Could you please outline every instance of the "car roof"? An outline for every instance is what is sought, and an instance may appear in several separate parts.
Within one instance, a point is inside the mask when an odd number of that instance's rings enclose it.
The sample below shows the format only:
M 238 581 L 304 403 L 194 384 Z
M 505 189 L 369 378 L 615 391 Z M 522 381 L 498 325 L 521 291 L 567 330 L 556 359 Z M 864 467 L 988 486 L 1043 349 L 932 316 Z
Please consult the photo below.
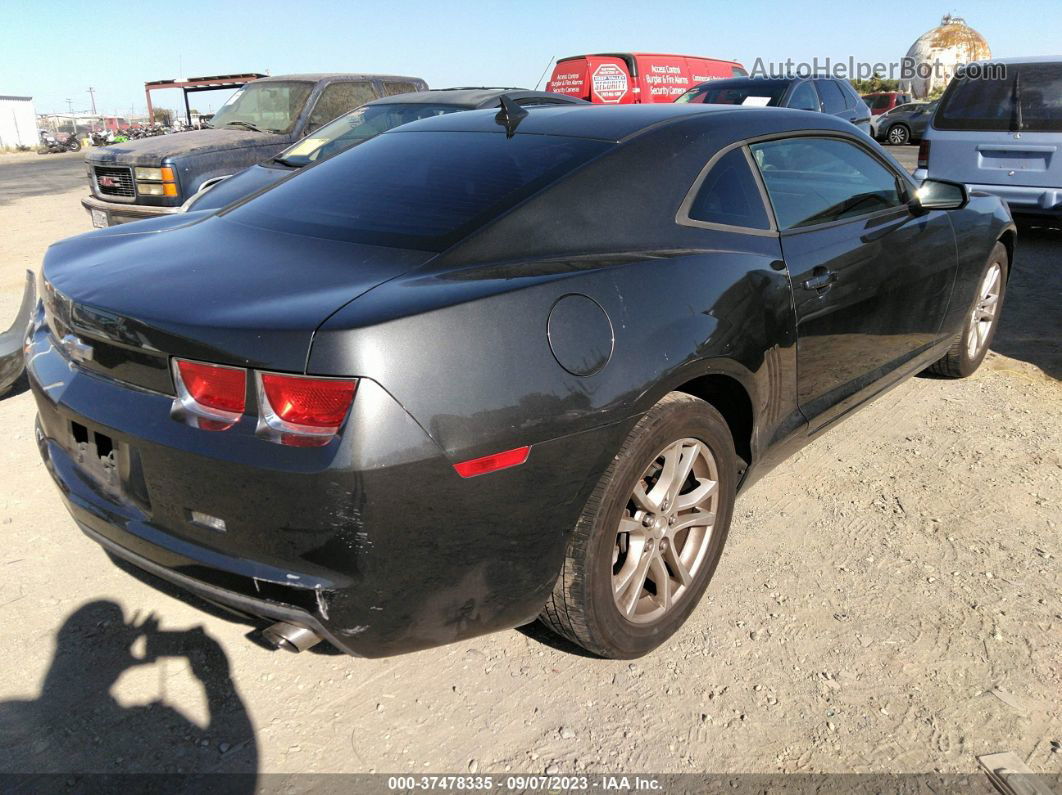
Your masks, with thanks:
M 422 81 L 422 78 L 387 74 L 363 73 L 344 73 L 335 72 L 331 73 L 303 73 L 271 76 L 257 79 L 251 82 L 298 81 L 317 82 L 328 79 L 361 79 L 370 80 L 374 79 L 395 80 L 417 82 Z
M 696 84 L 693 88 L 714 87 L 720 87 L 725 88 L 733 86 L 744 86 L 752 84 L 767 85 L 781 85 L 808 78 L 792 76 L 785 77 L 781 76 L 737 76 L 728 78 L 713 79 Z
M 971 62 L 979 65 L 990 64 L 1016 65 L 1027 64 L 1050 63 L 1062 63 L 1062 55 L 1057 55 L 1049 56 L 1034 56 L 1003 58 L 990 58 Z M 971 64 L 967 64 L 967 67 Z
M 750 106 L 674 103 L 637 104 L 613 106 L 586 103 L 582 105 L 530 107 L 527 116 L 519 123 L 515 134 L 572 137 L 618 142 L 652 128 L 665 126 L 695 116 L 730 118 L 741 113 L 739 123 L 754 130 L 751 135 L 758 129 L 821 129 L 851 132 L 856 129 L 849 122 L 826 114 L 780 108 L 765 108 Z M 506 129 L 495 120 L 496 109 L 442 115 L 410 123 L 383 134 L 420 131 L 481 132 L 504 133 Z
M 436 89 L 398 94 L 373 100 L 367 105 L 402 104 L 445 104 L 473 109 L 497 104 L 497 100 L 504 94 L 515 101 L 532 98 L 552 99 L 569 104 L 590 104 L 570 97 L 550 92 L 537 91 L 520 88 L 494 87 L 462 87 L 460 88 Z
M 708 56 L 653 52 L 633 52 L 610 52 L 588 53 L 569 56 L 557 59 L 557 62 L 589 57 L 656 57 L 691 58 L 702 60 L 718 61 L 728 63 L 738 63 L 733 59 Z

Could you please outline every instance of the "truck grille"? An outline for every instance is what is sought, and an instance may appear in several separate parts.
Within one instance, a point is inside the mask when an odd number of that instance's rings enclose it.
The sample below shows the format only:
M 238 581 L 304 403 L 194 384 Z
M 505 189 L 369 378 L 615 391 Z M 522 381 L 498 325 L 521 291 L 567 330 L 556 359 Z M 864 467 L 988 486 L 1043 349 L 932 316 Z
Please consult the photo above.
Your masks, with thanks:
M 134 197 L 134 189 L 132 171 L 130 167 L 94 166 L 95 183 L 98 192 L 102 195 L 130 198 Z

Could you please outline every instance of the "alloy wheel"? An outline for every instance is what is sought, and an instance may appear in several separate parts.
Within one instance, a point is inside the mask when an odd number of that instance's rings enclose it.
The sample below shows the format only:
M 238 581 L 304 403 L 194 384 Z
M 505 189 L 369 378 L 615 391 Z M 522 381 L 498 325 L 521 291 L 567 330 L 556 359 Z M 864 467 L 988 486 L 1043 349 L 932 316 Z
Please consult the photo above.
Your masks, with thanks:
M 999 263 L 993 262 L 986 272 L 978 289 L 978 297 L 970 316 L 967 345 L 967 354 L 970 359 L 976 359 L 981 353 L 987 342 L 997 318 L 997 312 L 1002 281 L 1002 270 Z
M 906 143 L 908 139 L 908 134 L 906 128 L 898 125 L 891 128 L 888 132 L 888 137 L 891 144 L 898 145 L 902 145 Z
M 619 524 L 612 556 L 612 587 L 616 607 L 624 618 L 633 623 L 651 623 L 663 617 L 682 599 L 704 564 L 715 524 L 719 498 L 717 462 L 706 444 L 696 439 L 684 438 L 671 444 L 657 454 L 636 483 Z

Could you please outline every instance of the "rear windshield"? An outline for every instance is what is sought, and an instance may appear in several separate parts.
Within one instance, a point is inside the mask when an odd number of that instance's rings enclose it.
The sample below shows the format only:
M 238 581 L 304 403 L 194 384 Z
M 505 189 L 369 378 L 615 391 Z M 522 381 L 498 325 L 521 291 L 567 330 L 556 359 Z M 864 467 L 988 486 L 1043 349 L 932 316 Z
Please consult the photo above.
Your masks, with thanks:
M 725 79 L 715 81 L 695 87 L 676 99 L 675 102 L 688 103 L 770 106 L 778 105 L 789 84 L 787 80 Z
M 606 150 L 611 144 L 601 141 L 525 134 L 507 138 L 504 134 L 467 132 L 406 132 L 396 129 L 308 169 L 295 180 L 288 180 L 226 213 L 233 221 L 305 235 L 394 247 L 442 250 L 547 184 Z
M 946 91 L 932 125 L 941 130 L 969 130 L 1055 132 L 1062 132 L 1062 63 L 1008 65 L 990 79 L 957 77 Z

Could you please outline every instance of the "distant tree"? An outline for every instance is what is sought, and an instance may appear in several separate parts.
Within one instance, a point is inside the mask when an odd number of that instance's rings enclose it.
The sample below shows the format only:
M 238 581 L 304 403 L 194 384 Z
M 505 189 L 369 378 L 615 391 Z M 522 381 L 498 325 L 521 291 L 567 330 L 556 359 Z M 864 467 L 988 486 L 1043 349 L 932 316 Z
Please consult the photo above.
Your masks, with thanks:
M 871 78 L 864 80 L 854 80 L 850 81 L 858 93 L 863 94 L 878 92 L 895 91 L 899 91 L 899 81 L 896 79 L 887 79 L 875 74 Z
M 153 122 L 164 126 L 172 126 L 174 115 L 172 110 L 163 108 L 155 108 L 153 111 Z

